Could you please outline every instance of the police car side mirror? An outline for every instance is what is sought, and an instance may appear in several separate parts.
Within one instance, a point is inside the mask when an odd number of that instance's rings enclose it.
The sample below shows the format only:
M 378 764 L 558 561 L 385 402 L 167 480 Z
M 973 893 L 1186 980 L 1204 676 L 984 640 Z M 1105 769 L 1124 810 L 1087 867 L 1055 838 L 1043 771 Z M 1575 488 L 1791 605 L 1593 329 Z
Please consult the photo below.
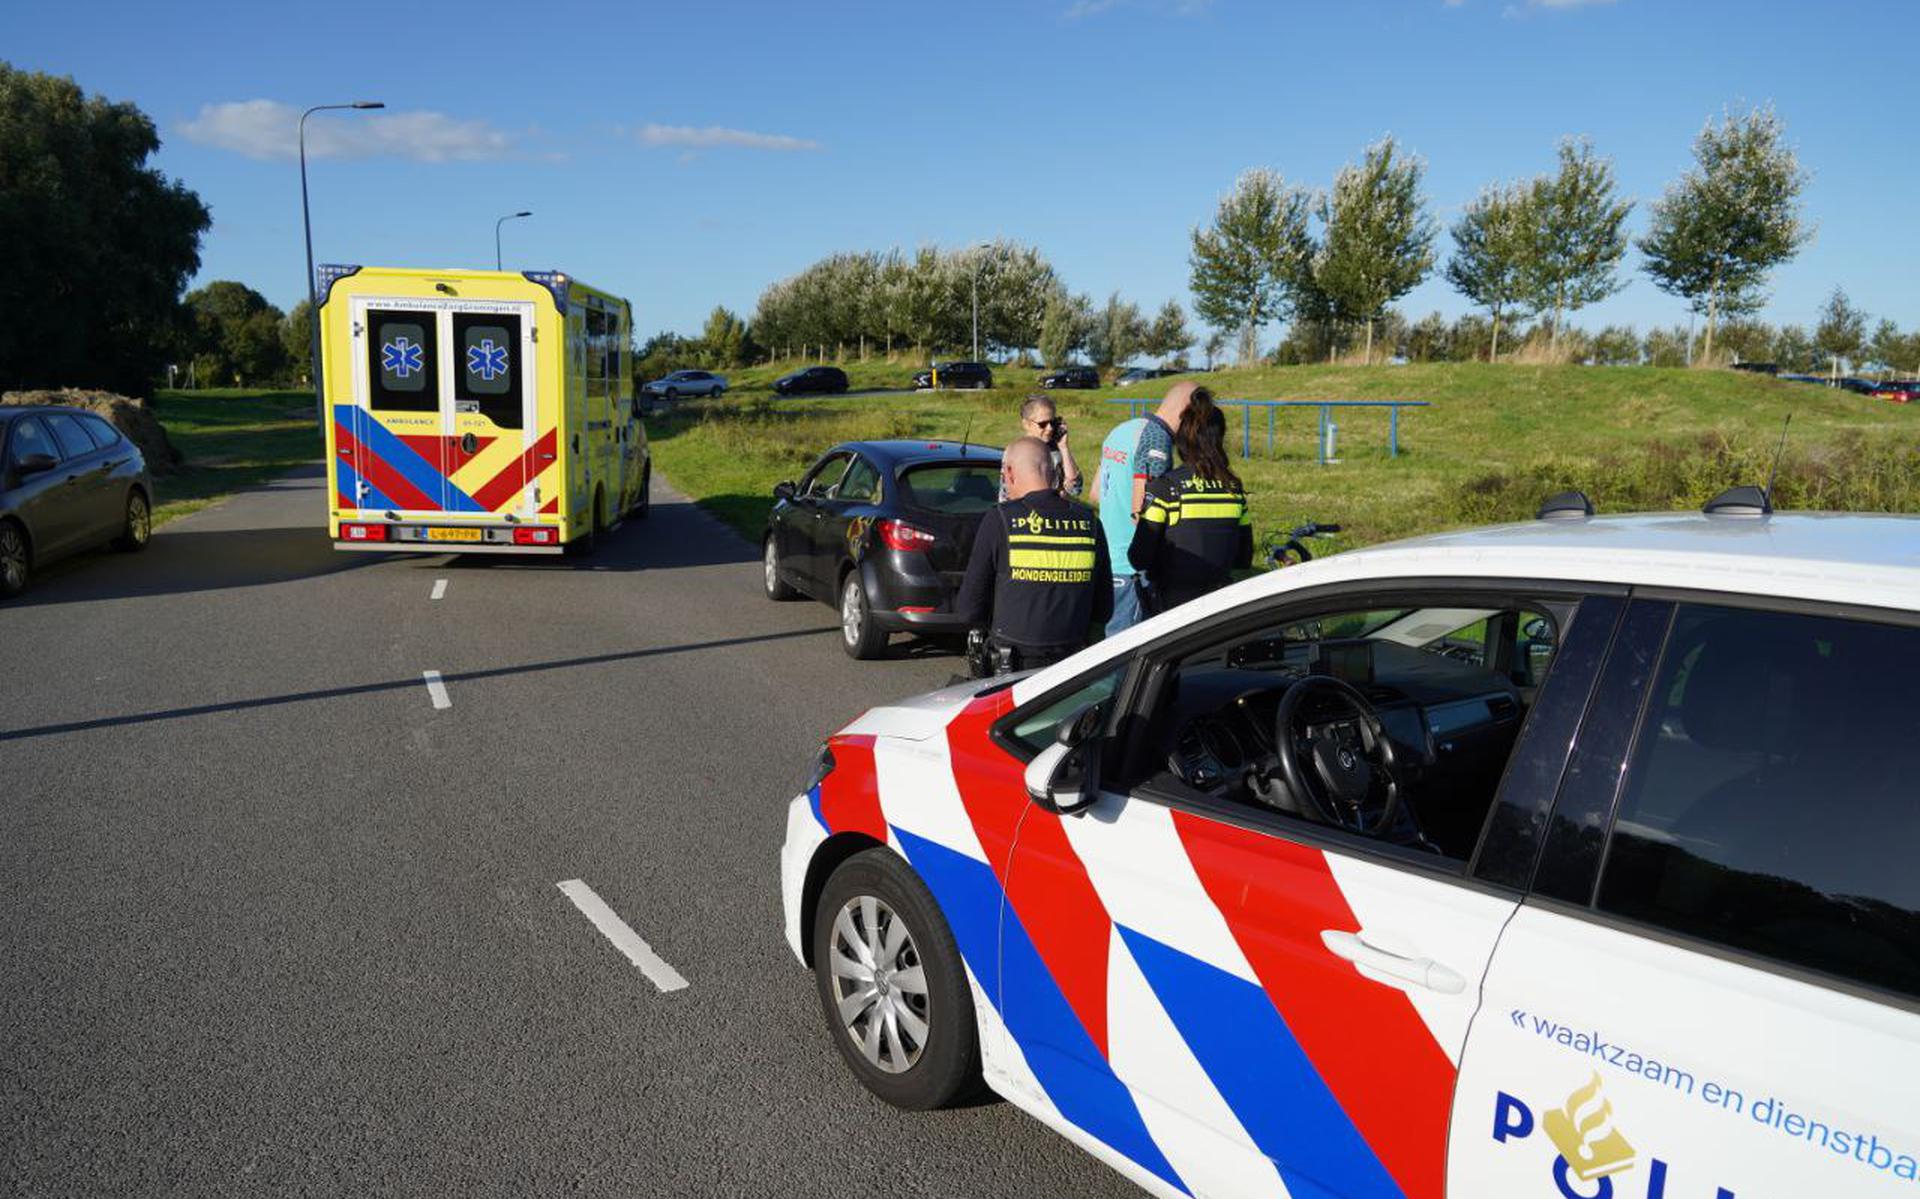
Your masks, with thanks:
M 1094 703 L 1060 724 L 1055 743 L 1045 748 L 1029 762 L 1024 773 L 1024 783 L 1031 799 L 1045 809 L 1060 814 L 1073 814 L 1090 807 L 1099 795 L 1100 729 L 1105 721 L 1102 706 Z

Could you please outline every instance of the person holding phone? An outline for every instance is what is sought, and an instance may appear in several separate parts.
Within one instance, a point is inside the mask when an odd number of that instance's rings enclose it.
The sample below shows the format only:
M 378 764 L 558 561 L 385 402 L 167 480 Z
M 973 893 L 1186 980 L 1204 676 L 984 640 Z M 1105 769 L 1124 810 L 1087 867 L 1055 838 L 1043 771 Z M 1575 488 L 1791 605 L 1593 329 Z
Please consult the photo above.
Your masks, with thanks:
M 1082 476 L 1071 448 L 1066 420 L 1060 417 L 1054 399 L 1044 394 L 1037 393 L 1028 396 L 1021 407 L 1021 422 L 1024 435 L 1045 443 L 1050 449 L 1049 483 L 1052 490 L 1065 497 L 1078 497 L 1082 491 Z M 1008 499 L 1003 483 L 1001 501 Z

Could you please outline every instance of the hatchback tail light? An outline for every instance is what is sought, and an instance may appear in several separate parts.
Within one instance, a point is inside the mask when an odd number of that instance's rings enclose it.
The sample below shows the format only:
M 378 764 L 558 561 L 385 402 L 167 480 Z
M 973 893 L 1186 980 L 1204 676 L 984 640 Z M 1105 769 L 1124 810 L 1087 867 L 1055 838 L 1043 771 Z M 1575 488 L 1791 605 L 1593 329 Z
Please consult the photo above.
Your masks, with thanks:
M 512 542 L 516 545 L 551 545 L 558 544 L 558 530 L 552 527 L 517 527 L 512 530 Z
M 389 528 L 382 524 L 344 523 L 340 527 L 340 536 L 342 540 L 361 542 L 383 542 L 389 540 Z
M 878 521 L 877 528 L 883 541 L 889 548 L 900 551 L 922 551 L 931 547 L 937 540 L 933 534 L 899 519 L 889 518 Z

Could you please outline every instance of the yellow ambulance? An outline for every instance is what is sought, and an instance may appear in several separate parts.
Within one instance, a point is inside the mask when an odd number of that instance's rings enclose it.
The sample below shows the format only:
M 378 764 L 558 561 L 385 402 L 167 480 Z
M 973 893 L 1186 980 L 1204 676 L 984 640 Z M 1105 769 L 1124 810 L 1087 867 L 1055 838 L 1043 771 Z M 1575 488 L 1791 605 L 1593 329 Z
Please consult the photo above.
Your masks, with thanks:
M 627 301 L 558 272 L 433 270 L 327 265 L 319 268 L 323 415 L 330 475 L 329 530 L 338 550 L 559 554 L 570 546 L 588 548 L 623 519 L 647 515 L 651 458 L 634 399 L 630 359 L 631 310 Z

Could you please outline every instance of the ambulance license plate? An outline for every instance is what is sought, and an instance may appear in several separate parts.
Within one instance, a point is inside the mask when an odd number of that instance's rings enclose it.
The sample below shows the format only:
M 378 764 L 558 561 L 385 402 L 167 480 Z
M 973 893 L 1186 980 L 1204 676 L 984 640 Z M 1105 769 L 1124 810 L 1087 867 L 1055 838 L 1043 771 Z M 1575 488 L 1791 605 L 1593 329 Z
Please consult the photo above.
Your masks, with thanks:
M 434 527 L 427 530 L 428 541 L 447 542 L 481 542 L 483 538 L 483 530 L 476 528 L 456 528 Z

